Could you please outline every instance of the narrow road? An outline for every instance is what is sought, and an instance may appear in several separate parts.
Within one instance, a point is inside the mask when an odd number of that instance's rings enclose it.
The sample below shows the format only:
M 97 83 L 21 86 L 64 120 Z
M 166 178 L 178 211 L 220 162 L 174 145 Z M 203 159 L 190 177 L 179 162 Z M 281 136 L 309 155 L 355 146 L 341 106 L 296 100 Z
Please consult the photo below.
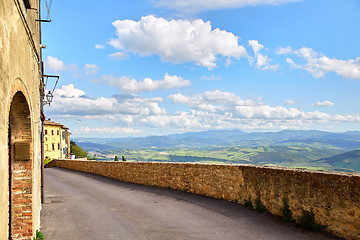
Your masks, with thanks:
M 41 230 L 48 240 L 115 240 L 119 239 L 124 240 L 219 240 L 258 240 L 262 239 L 271 240 L 287 239 L 291 240 L 300 239 L 340 239 L 321 233 L 316 233 L 298 228 L 294 224 L 282 222 L 281 218 L 265 213 L 259 213 L 249 210 L 238 204 L 179 191 L 138 185 L 119 181 L 95 175 L 57 168 L 47 168 L 45 172 L 45 201 L 41 215 Z

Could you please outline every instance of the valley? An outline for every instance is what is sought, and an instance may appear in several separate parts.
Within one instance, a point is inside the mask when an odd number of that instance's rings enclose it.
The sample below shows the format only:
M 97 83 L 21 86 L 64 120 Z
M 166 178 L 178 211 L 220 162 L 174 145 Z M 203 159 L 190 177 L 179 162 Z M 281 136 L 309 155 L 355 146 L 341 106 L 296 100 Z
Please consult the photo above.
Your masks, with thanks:
M 253 164 L 311 169 L 318 170 L 356 172 L 360 172 L 360 132 L 333 133 L 317 131 L 291 131 L 248 133 L 237 130 L 227 130 L 223 131 L 211 131 L 139 138 L 115 139 L 96 138 L 92 139 L 77 139 L 78 144 L 86 150 L 92 156 L 96 154 L 98 160 L 114 160 L 114 156 L 124 156 L 127 161 L 160 162 L 194 162 L 224 164 Z

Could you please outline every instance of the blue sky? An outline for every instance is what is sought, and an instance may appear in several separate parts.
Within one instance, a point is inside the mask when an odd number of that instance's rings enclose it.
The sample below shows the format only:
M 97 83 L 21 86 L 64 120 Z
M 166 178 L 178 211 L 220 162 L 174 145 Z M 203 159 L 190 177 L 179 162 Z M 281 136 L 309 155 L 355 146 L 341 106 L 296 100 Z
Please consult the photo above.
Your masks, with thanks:
M 359 0 L 338 1 L 302 0 L 143 0 L 123 1 L 105 0 L 98 4 L 80 0 L 76 1 L 53 1 L 51 8 L 51 23 L 42 23 L 43 43 L 47 48 L 43 52 L 46 74 L 60 74 L 60 79 L 52 105 L 44 107 L 46 116 L 69 127 L 73 137 L 118 137 L 160 135 L 174 133 L 215 129 L 238 129 L 246 131 L 276 131 L 286 129 L 313 129 L 329 131 L 360 131 L 360 4 Z M 43 18 L 47 17 L 43 6 Z

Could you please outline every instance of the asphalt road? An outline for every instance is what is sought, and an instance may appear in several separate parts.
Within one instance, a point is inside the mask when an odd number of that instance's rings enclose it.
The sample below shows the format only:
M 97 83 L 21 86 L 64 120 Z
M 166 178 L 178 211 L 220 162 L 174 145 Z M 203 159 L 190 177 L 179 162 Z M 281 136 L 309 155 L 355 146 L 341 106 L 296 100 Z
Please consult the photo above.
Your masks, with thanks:
M 47 240 L 62 240 L 66 239 L 77 240 L 171 240 L 241 240 L 261 239 L 272 240 L 287 239 L 291 240 L 300 239 L 340 239 L 321 233 L 316 233 L 298 228 L 293 223 L 284 223 L 281 218 L 267 213 L 260 213 L 249 210 L 238 204 L 179 191 L 138 185 L 119 181 L 95 175 L 57 168 L 47 168 L 45 172 L 45 201 L 41 215 L 41 229 Z

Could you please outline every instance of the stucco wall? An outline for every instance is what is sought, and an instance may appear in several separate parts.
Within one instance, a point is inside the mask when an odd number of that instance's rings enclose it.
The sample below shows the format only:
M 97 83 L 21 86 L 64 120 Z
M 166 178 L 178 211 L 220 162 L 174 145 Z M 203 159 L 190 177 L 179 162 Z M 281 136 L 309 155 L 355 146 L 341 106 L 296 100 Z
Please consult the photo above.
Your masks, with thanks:
M 313 209 L 316 222 L 328 225 L 328 229 L 335 235 L 350 239 L 360 239 L 360 175 L 343 173 L 300 170 L 298 169 L 276 168 L 248 165 L 219 165 L 184 163 L 160 163 L 83 161 L 69 160 L 56 160 L 50 163 L 49 167 L 55 166 L 70 169 L 97 174 L 127 182 L 160 187 L 176 189 L 217 198 L 222 198 L 241 203 L 250 196 L 255 200 L 260 194 L 260 199 L 271 213 L 280 215 L 280 209 L 283 205 L 282 198 L 287 198 L 295 219 L 301 214 L 302 209 L 307 210 Z
M 41 78 L 39 64 L 40 64 L 39 53 L 40 49 L 39 30 L 39 22 L 34 21 L 38 18 L 38 0 L 30 0 L 32 9 L 28 9 L 24 8 L 23 1 L 5 0 L 1 0 L 0 3 L 0 103 L 0 208 L 0 239 L 8 239 L 9 205 L 9 152 L 8 143 L 9 121 L 9 115 L 10 107 L 14 96 L 19 90 L 25 97 L 29 108 L 31 123 L 31 156 L 29 161 L 33 161 L 28 165 L 32 168 L 27 170 L 31 175 L 31 180 L 32 188 L 31 193 L 25 193 L 31 195 L 32 204 L 31 229 L 27 233 L 32 235 L 40 225 L 40 176 L 41 142 L 40 97 L 40 80 Z M 32 239 L 31 236 L 25 236 L 24 239 Z M 22 17 L 21 11 L 23 11 L 25 18 Z M 25 221 L 29 221 L 30 217 Z
M 70 147 L 68 139 L 69 139 L 69 135 L 62 125 L 54 125 L 48 124 L 45 120 L 44 129 L 44 158 L 48 157 L 51 159 L 64 159 L 68 157 L 67 154 L 64 154 L 64 148 L 68 148 L 68 152 L 70 151 Z M 63 137 L 63 132 L 65 132 L 65 140 Z M 53 148 L 53 144 L 54 146 L 54 151 Z

